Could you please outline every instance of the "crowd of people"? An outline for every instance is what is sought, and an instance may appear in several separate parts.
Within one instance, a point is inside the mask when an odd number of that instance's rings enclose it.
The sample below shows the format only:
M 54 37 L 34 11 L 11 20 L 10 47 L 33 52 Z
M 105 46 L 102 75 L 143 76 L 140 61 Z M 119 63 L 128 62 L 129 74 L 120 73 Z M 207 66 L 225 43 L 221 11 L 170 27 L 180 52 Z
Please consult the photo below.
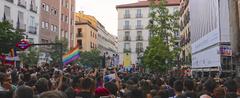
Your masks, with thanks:
M 21 68 L 15 68 L 10 66 L 0 65 L 0 98 L 240 98 L 240 77 L 212 78 L 213 77 L 202 78 L 180 77 L 165 76 L 161 74 L 157 73 L 149 73 L 139 72 L 136 70 L 131 72 L 127 71 L 121 71 L 117 68 L 106 68 L 102 69 L 94 68 L 86 68 L 74 65 L 68 66 L 64 69 L 60 70 L 53 66 L 48 65 L 40 66 L 25 66 Z

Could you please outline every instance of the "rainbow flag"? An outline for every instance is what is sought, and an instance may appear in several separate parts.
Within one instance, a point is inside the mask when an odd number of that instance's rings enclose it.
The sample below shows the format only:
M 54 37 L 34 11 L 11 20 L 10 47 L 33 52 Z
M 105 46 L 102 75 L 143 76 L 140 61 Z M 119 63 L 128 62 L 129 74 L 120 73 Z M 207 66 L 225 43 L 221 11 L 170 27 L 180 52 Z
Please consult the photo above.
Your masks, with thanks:
M 80 56 L 80 51 L 78 47 L 75 47 L 75 48 L 71 50 L 66 54 L 63 56 L 63 61 L 64 65 L 66 65 L 79 58 Z

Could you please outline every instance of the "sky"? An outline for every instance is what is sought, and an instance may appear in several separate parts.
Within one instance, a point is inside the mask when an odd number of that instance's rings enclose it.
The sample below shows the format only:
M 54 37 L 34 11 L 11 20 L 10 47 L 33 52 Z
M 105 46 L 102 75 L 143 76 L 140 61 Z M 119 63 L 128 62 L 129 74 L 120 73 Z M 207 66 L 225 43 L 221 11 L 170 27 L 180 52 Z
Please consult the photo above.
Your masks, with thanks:
M 133 3 L 139 1 L 137 0 L 76 0 L 76 11 L 84 11 L 85 14 L 91 15 L 95 17 L 101 24 L 103 24 L 108 32 L 116 36 L 117 36 L 117 32 L 118 24 L 117 15 L 116 5 L 122 4 Z

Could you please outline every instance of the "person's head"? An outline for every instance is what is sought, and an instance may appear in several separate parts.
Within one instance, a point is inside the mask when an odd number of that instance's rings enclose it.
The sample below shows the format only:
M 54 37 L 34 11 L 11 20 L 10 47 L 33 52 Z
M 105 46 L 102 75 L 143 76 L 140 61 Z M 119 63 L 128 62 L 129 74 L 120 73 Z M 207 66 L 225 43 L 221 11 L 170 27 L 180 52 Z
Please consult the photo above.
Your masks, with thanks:
M 190 91 L 194 90 L 194 82 L 192 80 L 188 79 L 184 80 L 184 84 L 183 82 L 184 88 L 185 90 Z
M 214 94 L 213 92 L 214 97 L 219 98 L 224 98 L 225 94 L 224 89 L 224 87 L 218 87 L 214 89 Z
M 40 93 L 44 92 L 49 90 L 49 81 L 48 80 L 44 78 L 40 78 L 36 83 L 36 86 L 35 84 L 37 92 Z
M 144 94 L 143 90 L 136 88 L 133 89 L 128 93 L 127 98 L 145 98 L 146 95 Z
M 94 86 L 95 84 L 94 85 L 94 80 L 90 78 L 84 78 L 81 82 L 81 89 L 90 91 Z
M 224 83 L 224 87 L 226 88 L 226 92 L 235 92 L 236 94 L 237 90 L 237 86 L 236 82 L 232 79 L 230 79 L 225 82 Z
M 173 87 L 174 87 L 175 92 L 182 92 L 183 90 L 183 85 L 182 81 L 178 80 L 177 79 L 174 83 Z
M 34 93 L 33 92 L 32 88 L 31 88 L 27 86 L 20 86 L 20 88 L 19 86 L 15 92 L 15 96 L 14 94 L 15 97 L 13 98 L 33 98 Z
M 208 79 L 208 80 L 204 82 L 203 87 L 203 88 L 205 91 L 205 92 L 209 93 L 213 93 L 214 90 L 216 86 L 216 82 L 212 79 Z
M 240 77 L 235 78 L 234 80 L 237 85 L 237 92 L 240 96 Z
M 67 98 L 67 97 L 63 92 L 57 91 L 49 91 L 45 92 L 44 91 L 41 95 L 40 93 L 40 97 L 38 98 Z
M 111 82 L 105 84 L 105 88 L 107 88 L 110 92 L 111 94 L 116 95 L 117 95 L 118 88 L 116 84 Z

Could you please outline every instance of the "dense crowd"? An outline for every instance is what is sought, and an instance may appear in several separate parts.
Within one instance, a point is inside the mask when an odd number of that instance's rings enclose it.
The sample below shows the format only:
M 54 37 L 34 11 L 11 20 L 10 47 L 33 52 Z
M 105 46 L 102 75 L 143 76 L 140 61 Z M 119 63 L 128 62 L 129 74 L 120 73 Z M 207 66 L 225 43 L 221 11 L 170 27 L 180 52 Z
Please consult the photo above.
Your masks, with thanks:
M 138 72 L 138 70 L 132 71 L 121 71 L 117 68 L 93 69 L 81 67 L 74 65 L 72 66 L 68 66 L 62 70 L 57 69 L 53 66 L 48 65 L 40 66 L 27 66 L 20 68 L 15 68 L 7 66 L 0 65 L 0 98 L 240 98 L 240 78 L 234 77 L 218 78 L 218 79 L 209 77 L 207 78 L 201 78 L 179 77 L 165 76 L 160 74 L 154 73 L 148 73 Z

